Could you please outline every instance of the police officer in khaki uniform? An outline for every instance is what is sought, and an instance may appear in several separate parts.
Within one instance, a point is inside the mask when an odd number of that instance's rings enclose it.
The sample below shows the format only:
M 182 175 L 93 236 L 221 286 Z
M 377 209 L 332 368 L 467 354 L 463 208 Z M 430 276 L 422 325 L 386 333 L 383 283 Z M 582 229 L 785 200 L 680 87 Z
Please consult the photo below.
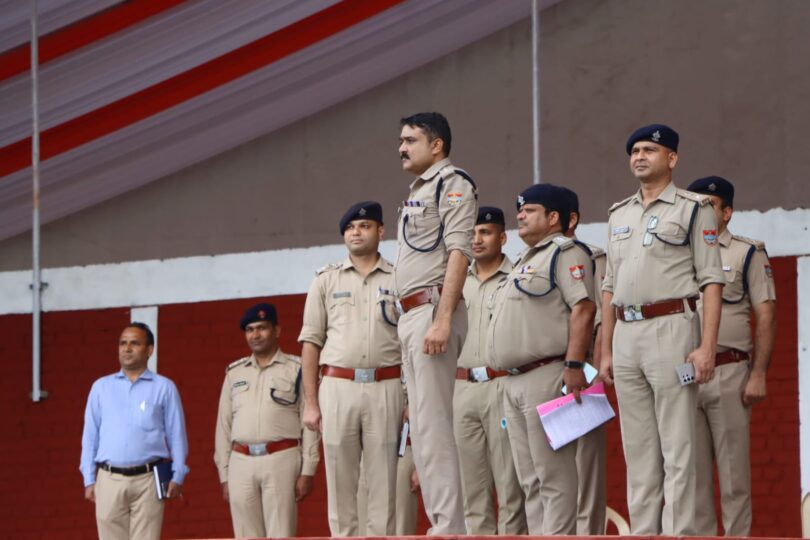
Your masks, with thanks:
M 304 422 L 312 430 L 322 429 L 327 485 L 330 529 L 333 536 L 355 536 L 359 535 L 357 497 L 362 455 L 368 489 L 367 535 L 386 536 L 395 534 L 395 504 L 397 464 L 397 444 L 404 403 L 401 382 L 401 353 L 397 336 L 393 265 L 379 255 L 378 247 L 384 233 L 380 203 L 368 201 L 353 205 L 341 218 L 339 228 L 349 252 L 348 258 L 341 263 L 329 265 L 319 271 L 308 292 L 301 333 L 305 401 Z M 319 372 L 323 377 L 318 388 Z
M 577 465 L 579 485 L 577 528 L 577 534 L 585 536 L 604 534 L 606 521 L 606 426 L 603 424 L 578 439 L 577 454 Z M 580 220 L 579 200 L 575 191 L 562 187 L 568 198 L 570 210 L 569 228 L 565 235 L 579 244 L 592 257 L 591 270 L 594 275 L 594 295 L 592 299 L 596 305 L 596 312 L 594 322 L 594 337 L 589 354 L 591 364 L 598 370 L 601 353 L 601 285 L 605 274 L 606 254 L 600 247 L 580 242 L 576 237 L 575 231 Z
M 559 187 L 540 183 L 524 190 L 518 198 L 518 233 L 528 246 L 505 280 L 501 281 L 492 299 L 492 317 L 488 328 L 489 364 L 494 369 L 508 371 L 510 375 L 505 379 L 504 398 L 508 434 L 519 479 L 527 496 L 526 515 L 542 511 L 542 530 L 532 530 L 533 522 L 529 522 L 529 535 L 576 534 L 577 492 L 576 441 L 554 451 L 548 441 L 536 409 L 537 405 L 560 396 L 563 382 L 580 401 L 579 393 L 587 384 L 582 370 L 592 337 L 593 321 L 596 307 L 593 301 L 593 278 L 590 255 L 562 233 L 567 230 L 570 212 L 564 192 Z M 531 497 L 536 486 L 540 497 Z
M 503 390 L 505 371 L 497 371 L 487 367 L 486 329 L 489 322 L 489 299 L 498 284 L 512 269 L 512 262 L 500 251 L 506 242 L 504 211 L 494 207 L 480 207 L 475 227 L 472 248 L 474 260 L 468 271 L 463 293 L 468 312 L 468 334 L 458 362 L 453 407 L 455 439 L 458 446 L 468 535 L 522 535 L 527 533 L 523 493 L 517 478 L 508 438 L 503 407 Z M 497 521 L 496 508 L 493 492 L 497 493 Z
M 408 390 L 414 459 L 421 483 L 426 512 L 432 525 L 431 534 L 441 535 L 466 533 L 457 450 L 453 434 L 452 403 L 458 355 L 463 345 L 467 329 L 467 315 L 464 303 L 460 302 L 466 271 L 471 258 L 471 239 L 477 213 L 476 188 L 469 176 L 450 162 L 451 134 L 447 121 L 440 113 L 420 113 L 401 120 L 399 153 L 403 169 L 417 176 L 410 186 L 411 191 L 401 210 L 398 229 L 398 253 L 395 279 L 403 314 L 400 319 L 398 329 Z
M 318 433 L 303 428 L 301 421 L 300 378 L 300 362 L 296 357 L 285 354 L 278 347 L 279 329 L 276 310 L 272 304 L 260 303 L 248 309 L 239 323 L 253 354 L 230 364 L 227 368 L 220 398 L 216 430 L 214 458 L 222 485 L 224 498 L 229 501 L 235 537 L 290 537 L 296 534 L 296 504 L 312 490 L 312 481 L 318 461 Z
M 773 349 L 776 331 L 775 286 L 769 261 L 763 242 L 731 234 L 727 227 L 733 213 L 734 186 L 724 178 L 713 176 L 696 180 L 687 189 L 708 196 L 718 222 L 718 240 L 726 284 L 723 290 L 723 301 L 716 358 L 715 379 L 699 387 L 698 398 L 696 461 L 698 481 L 695 501 L 697 534 L 711 536 L 717 535 L 717 528 L 712 477 L 712 456 L 717 464 L 721 496 L 723 524 L 726 536 L 749 537 L 751 522 L 751 483 L 749 449 L 750 407 L 766 396 L 766 373 Z M 756 319 L 755 344 L 751 338 L 751 311 Z
M 658 124 L 638 129 L 629 137 L 626 147 L 632 172 L 641 184 L 638 192 L 610 208 L 606 274 L 603 284 L 602 335 L 603 354 L 600 363 L 600 375 L 608 384 L 615 378 L 627 472 L 628 502 L 632 534 L 681 536 L 695 534 L 695 410 L 697 406 L 697 387 L 693 383 L 682 387 L 676 368 L 691 362 L 697 384 L 712 380 L 724 279 L 717 242 L 717 224 L 707 198 L 675 187 L 671 174 L 677 162 L 678 133 L 666 126 Z M 705 315 L 701 326 L 696 310 L 696 299 L 702 289 Z

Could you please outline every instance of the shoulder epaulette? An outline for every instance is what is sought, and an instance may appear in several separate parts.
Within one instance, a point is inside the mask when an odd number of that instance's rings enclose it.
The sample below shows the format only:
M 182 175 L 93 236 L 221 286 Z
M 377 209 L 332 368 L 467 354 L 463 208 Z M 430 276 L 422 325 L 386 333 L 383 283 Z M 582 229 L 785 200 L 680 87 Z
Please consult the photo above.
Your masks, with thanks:
M 633 194 L 625 199 L 616 203 L 615 203 L 609 208 L 608 212 L 611 213 L 615 210 L 623 206 L 629 202 L 634 196 Z
M 342 267 L 342 263 L 330 263 L 320 268 L 316 271 L 316 275 L 319 275 L 327 271 L 337 269 Z
M 245 364 L 249 361 L 249 357 L 245 357 L 235 361 L 229 364 L 226 368 L 226 373 L 235 368 L 241 365 Z
M 606 251 L 601 248 L 600 247 L 588 244 L 588 245 L 591 250 L 591 257 L 594 261 L 595 260 L 606 255 Z
M 287 353 L 283 353 L 286 358 L 291 361 L 295 363 L 300 364 L 301 360 L 300 356 L 289 354 Z
M 765 243 L 761 241 L 738 235 L 732 234 L 732 238 L 755 247 L 758 251 L 765 251 Z
M 559 235 L 561 236 L 556 236 L 551 239 L 552 242 L 557 245 L 560 250 L 566 250 L 574 246 L 575 242 L 570 238 Z
M 677 188 L 676 190 L 676 194 L 681 197 L 686 199 L 697 203 L 701 206 L 706 206 L 709 202 L 709 198 L 706 196 L 691 192 L 683 189 Z

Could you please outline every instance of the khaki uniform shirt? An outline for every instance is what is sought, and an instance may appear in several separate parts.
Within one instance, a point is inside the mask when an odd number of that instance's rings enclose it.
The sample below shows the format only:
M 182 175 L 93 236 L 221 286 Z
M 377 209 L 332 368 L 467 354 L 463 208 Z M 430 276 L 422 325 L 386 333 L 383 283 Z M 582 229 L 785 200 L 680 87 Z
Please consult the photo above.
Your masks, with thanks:
M 484 358 L 488 351 L 486 343 L 491 304 L 489 300 L 497 287 L 498 283 L 506 277 L 513 268 L 513 262 L 505 255 L 497 271 L 483 282 L 478 279 L 476 262 L 471 263 L 463 290 L 463 296 L 467 306 L 468 314 L 468 330 L 464 345 L 458 359 L 458 366 L 469 369 L 488 365 Z
M 472 257 L 471 249 L 473 230 L 477 214 L 477 195 L 473 184 L 458 174 L 448 158 L 433 165 L 411 184 L 409 197 L 400 210 L 398 229 L 398 251 L 395 275 L 397 290 L 400 296 L 405 296 L 422 289 L 443 284 L 449 252 L 459 249 L 470 261 Z M 441 177 L 444 181 L 436 202 L 436 189 Z
M 296 383 L 301 366 L 297 358 L 278 350 L 270 363 L 261 369 L 253 356 L 241 359 L 230 364 L 226 371 L 220 398 L 216 430 L 214 459 L 219 473 L 220 482 L 226 482 L 232 442 L 237 441 L 243 444 L 262 443 L 286 439 L 302 439 L 303 461 L 301 475 L 314 475 L 319 459 L 319 434 L 304 428 L 300 418 L 303 410 L 302 399 L 296 396 Z
M 593 296 L 594 280 L 590 256 L 571 239 L 555 233 L 524 251 L 506 279 L 500 282 L 492 298 L 492 316 L 488 329 L 489 356 L 488 360 L 490 367 L 500 370 L 518 367 L 539 359 L 564 355 L 567 350 L 571 308 L 583 299 L 589 299 Z M 552 260 L 559 247 L 559 254 L 552 269 Z M 551 283 L 552 270 L 555 277 L 555 287 Z
M 608 225 L 609 233 L 606 272 L 602 290 L 613 293 L 613 305 L 619 306 L 649 303 L 698 296 L 700 290 L 710 283 L 725 284 L 717 241 L 716 219 L 706 197 L 676 188 L 671 182 L 654 201 L 644 208 L 640 190 L 634 195 L 611 207 Z
M 726 282 L 723 292 L 722 312 L 718 337 L 718 353 L 733 348 L 747 353 L 752 350 L 751 326 L 751 311 L 754 306 L 767 301 L 775 301 L 776 297 L 772 272 L 764 243 L 755 240 L 733 235 L 726 229 L 719 237 L 720 250 L 723 272 Z M 748 252 L 753 246 L 754 250 L 748 269 L 748 291 L 744 294 L 743 277 L 744 264 Z
M 349 368 L 377 368 L 401 364 L 401 353 L 396 324 L 398 317 L 395 302 L 393 265 L 381 256 L 372 271 L 364 278 L 348 258 L 342 263 L 327 266 L 319 271 L 308 292 L 304 310 L 303 325 L 298 341 L 311 343 L 321 348 L 320 364 Z
M 596 333 L 597 328 L 601 322 L 601 286 L 604 280 L 606 265 L 606 252 L 601 248 L 597 246 L 582 242 L 591 251 L 592 266 L 594 277 L 594 296 L 590 299 L 596 303 L 596 311 L 594 321 L 594 333 Z M 573 239 L 579 241 L 574 235 Z

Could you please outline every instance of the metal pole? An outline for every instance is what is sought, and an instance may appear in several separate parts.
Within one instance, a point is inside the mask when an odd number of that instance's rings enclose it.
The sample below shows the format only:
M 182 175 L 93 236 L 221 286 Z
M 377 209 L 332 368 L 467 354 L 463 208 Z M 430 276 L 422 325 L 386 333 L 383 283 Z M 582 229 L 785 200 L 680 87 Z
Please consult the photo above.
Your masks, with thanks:
M 32 175 L 33 179 L 32 242 L 32 267 L 33 279 L 32 292 L 33 304 L 32 308 L 33 342 L 33 352 L 32 365 L 33 377 L 31 398 L 33 402 L 39 402 L 42 398 L 40 375 L 41 359 L 41 327 L 40 323 L 41 299 L 40 246 L 39 199 L 39 164 L 40 152 L 38 108 L 38 43 L 37 20 L 37 5 L 36 0 L 32 0 L 31 31 L 31 73 L 32 95 Z
M 533 90 L 532 94 L 533 116 L 533 184 L 541 184 L 540 151 L 540 76 L 539 41 L 540 25 L 539 0 L 532 0 L 532 76 Z

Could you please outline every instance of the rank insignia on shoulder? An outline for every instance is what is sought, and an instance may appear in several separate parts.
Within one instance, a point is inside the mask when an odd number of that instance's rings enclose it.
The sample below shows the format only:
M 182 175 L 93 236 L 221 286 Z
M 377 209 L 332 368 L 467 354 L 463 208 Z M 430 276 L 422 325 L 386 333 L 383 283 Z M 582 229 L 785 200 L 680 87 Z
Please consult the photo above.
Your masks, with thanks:
M 319 275 L 327 271 L 335 269 L 342 267 L 342 263 L 330 263 L 320 268 L 316 271 L 316 275 Z
M 227 372 L 234 368 L 238 367 L 238 366 L 246 364 L 249 360 L 249 358 L 242 358 L 231 363 L 227 366 L 225 371 Z
M 339 292 L 332 293 L 332 297 L 336 299 L 339 298 L 344 298 L 351 297 L 352 295 L 350 291 L 343 291 Z
M 773 273 L 772 268 L 769 264 L 765 264 L 764 266 L 765 272 L 767 277 L 772 279 L 773 277 Z
M 710 230 L 703 230 L 703 238 L 705 243 L 710 246 L 716 246 L 718 239 L 718 237 L 716 229 L 712 229 Z
M 569 267 L 569 271 L 573 279 L 581 281 L 584 277 L 585 273 L 584 265 L 575 265 Z
M 452 206 L 457 206 L 462 203 L 463 198 L 463 194 L 460 192 L 448 192 L 446 196 L 448 204 Z

